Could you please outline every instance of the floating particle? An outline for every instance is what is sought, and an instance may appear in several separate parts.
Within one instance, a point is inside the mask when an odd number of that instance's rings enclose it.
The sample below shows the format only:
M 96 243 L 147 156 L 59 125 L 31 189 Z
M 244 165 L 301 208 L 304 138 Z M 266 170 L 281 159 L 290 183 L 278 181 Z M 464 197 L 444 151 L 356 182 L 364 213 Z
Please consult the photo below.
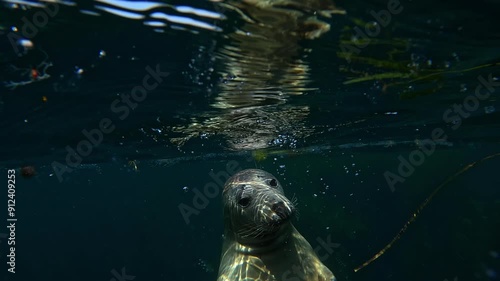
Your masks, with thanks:
M 16 43 L 17 45 L 22 47 L 26 50 L 30 50 L 34 48 L 34 46 L 33 42 L 27 39 L 19 39 Z
M 130 160 L 129 162 L 128 160 L 128 165 L 136 172 L 138 172 L 138 168 L 137 161 L 135 160 Z
M 84 71 L 82 68 L 76 67 L 75 67 L 75 72 L 77 75 L 81 75 L 85 72 Z
M 20 169 L 21 176 L 23 176 L 25 178 L 31 178 L 36 175 L 36 171 L 34 167 L 35 166 L 25 166 Z

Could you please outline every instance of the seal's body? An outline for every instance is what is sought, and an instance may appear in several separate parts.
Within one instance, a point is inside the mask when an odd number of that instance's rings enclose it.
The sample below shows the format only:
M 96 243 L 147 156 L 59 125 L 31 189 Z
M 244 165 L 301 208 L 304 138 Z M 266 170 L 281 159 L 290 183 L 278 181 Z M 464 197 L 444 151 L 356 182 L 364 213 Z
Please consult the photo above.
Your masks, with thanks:
M 295 207 L 284 195 L 282 187 L 275 177 L 265 171 L 254 169 L 249 169 L 237 173 L 226 182 L 223 192 L 224 218 L 224 241 L 218 281 L 331 281 L 336 279 L 327 267 L 323 265 L 310 245 L 300 233 L 295 229 L 290 220 L 294 213 Z

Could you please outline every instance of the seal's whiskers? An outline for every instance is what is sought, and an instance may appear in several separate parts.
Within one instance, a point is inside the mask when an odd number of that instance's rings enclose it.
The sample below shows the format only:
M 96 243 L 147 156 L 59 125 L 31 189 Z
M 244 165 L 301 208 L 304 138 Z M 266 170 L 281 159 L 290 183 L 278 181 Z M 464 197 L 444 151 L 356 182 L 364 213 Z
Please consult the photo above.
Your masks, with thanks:
M 237 232 L 239 237 L 244 238 L 252 238 L 261 237 L 264 233 L 266 230 L 266 229 L 263 225 L 259 225 L 247 224 L 242 229 L 242 230 Z

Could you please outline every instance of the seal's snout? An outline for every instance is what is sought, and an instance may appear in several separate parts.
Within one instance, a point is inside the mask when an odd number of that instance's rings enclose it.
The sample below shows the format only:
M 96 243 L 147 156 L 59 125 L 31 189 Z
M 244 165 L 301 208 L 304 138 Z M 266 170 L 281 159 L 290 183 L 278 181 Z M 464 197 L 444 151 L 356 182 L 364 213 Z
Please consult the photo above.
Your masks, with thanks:
M 275 222 L 280 222 L 289 218 L 292 214 L 293 210 L 289 207 L 287 203 L 282 201 L 278 201 L 274 203 L 273 203 L 271 207 L 272 212 L 273 210 L 272 220 Z
M 285 206 L 283 202 L 277 202 L 273 204 L 271 210 L 272 208 L 272 212 L 273 211 L 279 215 L 280 214 L 284 214 L 286 210 Z

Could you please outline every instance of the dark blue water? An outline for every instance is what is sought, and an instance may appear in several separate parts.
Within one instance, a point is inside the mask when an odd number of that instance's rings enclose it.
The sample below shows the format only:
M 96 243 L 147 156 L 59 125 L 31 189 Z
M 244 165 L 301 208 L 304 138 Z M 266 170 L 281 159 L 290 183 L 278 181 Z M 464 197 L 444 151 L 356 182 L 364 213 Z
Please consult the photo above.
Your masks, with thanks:
M 498 2 L 416 1 L 349 1 L 285 2 L 259 8 L 247 2 L 134 2 L 98 1 L 52 4 L 4 1 L 0 10 L 0 124 L 1 128 L 0 163 L 5 178 L 2 199 L 0 242 L 1 280 L 216 280 L 223 232 L 220 186 L 235 169 L 260 168 L 278 176 L 288 197 L 298 199 L 299 216 L 293 222 L 314 248 L 326 240 L 336 244 L 323 261 L 340 280 L 413 280 L 417 281 L 498 280 L 500 272 L 500 201 L 499 193 L 500 141 L 499 62 Z M 386 246 L 421 207 L 416 218 L 382 256 L 359 271 L 353 271 Z M 15 218 L 15 273 L 8 272 L 10 250 L 8 218 Z M 15 205 L 8 216 L 9 169 L 15 170 Z M 216 186 L 214 196 L 205 196 L 207 185 Z M 31 166 L 36 172 L 22 175 Z M 180 210 L 192 210 L 190 216 Z

